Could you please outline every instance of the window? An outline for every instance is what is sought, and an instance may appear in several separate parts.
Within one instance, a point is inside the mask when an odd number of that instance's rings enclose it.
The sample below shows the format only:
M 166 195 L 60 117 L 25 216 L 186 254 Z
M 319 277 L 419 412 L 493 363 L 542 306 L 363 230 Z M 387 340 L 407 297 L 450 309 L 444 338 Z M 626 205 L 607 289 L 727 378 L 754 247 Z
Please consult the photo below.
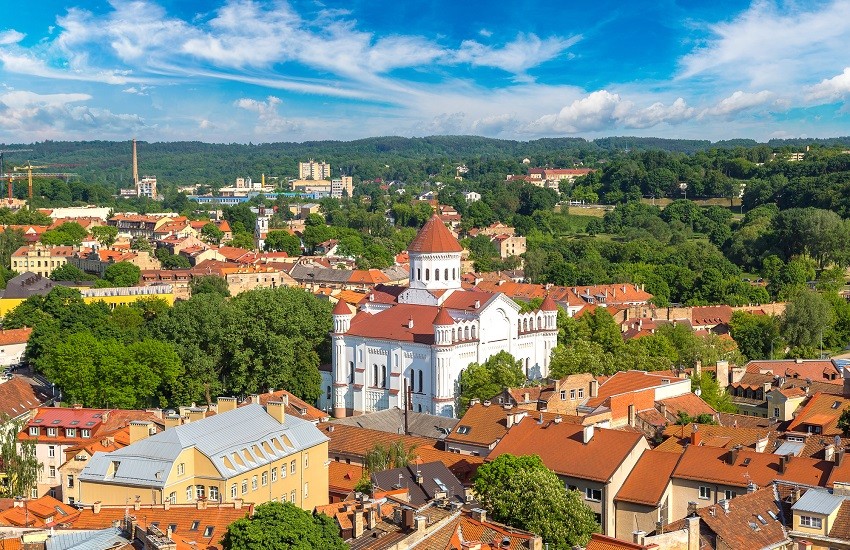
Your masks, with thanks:
M 704 486 L 699 486 L 699 498 L 702 499 L 710 499 L 711 497 L 711 491 L 710 487 Z
M 349 361 L 349 383 L 354 383 L 355 375 L 355 368 L 354 363 L 353 361 Z
M 183 475 L 185 471 L 185 463 L 179 463 L 177 466 L 177 475 Z
M 822 518 L 815 517 L 809 516 L 804 516 L 800 515 L 800 526 L 816 529 L 822 529 Z
M 74 486 L 74 476 L 72 475 L 68 475 L 67 478 L 67 487 L 69 488 L 73 488 Z
M 199 523 L 201 523 L 197 520 L 194 520 L 191 525 L 190 530 L 193 531 L 197 531 L 199 527 Z
M 736 491 L 729 490 L 725 490 L 724 496 L 726 500 L 730 500 L 738 496 Z
M 205 486 L 201 485 L 197 485 L 196 488 L 196 498 L 200 500 L 205 498 Z
M 255 474 L 251 479 L 251 486 L 252 490 L 256 490 L 258 486 L 258 478 Z
M 57 435 L 57 429 L 54 427 L 48 427 L 47 430 L 47 436 L 50 437 L 56 437 Z
M 287 468 L 285 463 L 284 463 L 281 468 L 280 471 L 280 477 L 282 478 L 286 478 L 287 476 Z
M 29 426 L 29 435 L 35 437 L 39 436 L 39 427 L 35 426 L 31 426 L 30 428 Z
M 55 478 L 56 476 L 56 467 L 54 466 L 49 466 L 48 474 L 50 478 Z
M 296 472 L 296 460 L 292 460 L 290 464 L 290 472 L 291 474 L 295 474 Z
M 439 281 L 440 279 L 440 273 L 439 269 L 435 269 L 435 281 Z
M 426 268 L 425 271 L 425 279 L 426 281 L 430 280 L 430 273 L 428 268 Z
M 193 500 L 194 492 L 194 487 L 190 485 L 186 489 L 186 500 L 189 501 Z
M 296 491 L 294 490 L 292 490 L 290 494 L 290 502 L 295 503 L 296 501 Z
M 566 399 L 566 390 L 561 390 L 560 393 L 560 400 L 565 401 Z
M 271 469 L 271 482 L 276 482 L 277 480 L 277 473 L 278 471 L 276 467 Z
M 76 437 L 76 429 L 74 428 L 67 428 L 65 429 L 66 437 L 67 437 L 71 438 Z
M 82 429 L 81 432 L 81 437 L 84 438 L 89 438 L 91 435 L 91 430 L 89 429 Z
M 308 482 L 305 482 L 304 485 L 304 498 L 306 499 L 308 496 Z
M 307 469 L 309 466 L 308 456 L 309 456 L 306 452 L 304 455 L 304 469 Z
M 205 538 L 211 538 L 214 530 L 214 526 L 206 526 L 202 536 Z
M 172 533 L 175 533 L 177 529 L 177 524 L 172 524 L 169 524 L 169 528 Z
M 263 471 L 261 475 L 261 483 L 264 487 L 265 486 L 268 484 L 268 472 Z
M 248 491 L 248 482 L 247 480 L 243 480 L 241 490 L 242 494 L 246 494 Z
M 172 492 L 169 494 L 168 501 L 172 504 L 176 504 L 177 501 L 176 492 Z
M 379 379 L 378 369 L 378 365 L 377 364 L 373 364 L 373 382 L 372 386 L 374 387 L 378 387 Z
M 48 448 L 48 454 L 49 458 L 54 458 L 55 456 L 56 447 L 53 445 L 49 445 Z
M 579 388 L 577 391 L 578 399 L 582 399 L 584 395 L 584 390 L 583 388 Z
M 420 393 L 424 393 L 424 376 L 423 371 L 421 368 L 418 372 L 419 392 Z
M 601 501 L 601 489 L 593 489 L 589 487 L 585 489 L 586 500 L 595 501 Z
M 232 500 L 233 499 L 237 498 L 237 484 L 233 483 L 231 486 L 231 492 L 230 490 L 231 495 Z
M 31 490 L 30 495 L 32 496 L 29 498 L 33 499 L 37 499 L 38 497 L 38 491 L 37 487 L 32 487 Z
M 382 376 L 381 383 L 381 387 L 386 389 L 387 387 L 387 366 L 385 365 L 381 367 Z
M 215 501 L 219 501 L 219 491 L 217 486 L 210 486 L 209 489 L 209 496 L 210 500 Z

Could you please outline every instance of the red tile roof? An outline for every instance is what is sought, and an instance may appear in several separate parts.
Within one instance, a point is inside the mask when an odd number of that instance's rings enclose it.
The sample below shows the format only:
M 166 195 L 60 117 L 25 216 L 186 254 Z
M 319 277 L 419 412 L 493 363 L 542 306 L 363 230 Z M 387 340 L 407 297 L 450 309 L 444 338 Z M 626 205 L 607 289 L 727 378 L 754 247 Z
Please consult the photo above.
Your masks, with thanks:
M 588 427 L 593 430 L 593 436 L 587 444 L 583 443 L 583 426 L 561 422 L 545 422 L 540 424 L 532 418 L 526 418 L 519 423 L 513 426 L 488 456 L 488 462 L 503 454 L 521 455 L 538 454 L 547 467 L 561 475 L 603 482 L 607 482 L 632 450 L 644 439 L 642 435 L 634 432 Z
M 408 247 L 408 252 L 427 253 L 452 252 L 460 252 L 463 250 L 458 241 L 446 227 L 440 217 L 435 214 L 428 220 Z
M 361 336 L 370 338 L 421 343 L 430 345 L 434 343 L 434 334 L 433 321 L 437 314 L 437 306 L 400 304 L 383 311 L 372 314 L 361 311 L 353 318 L 348 334 L 354 336 Z
M 642 371 L 619 371 L 609 378 L 603 383 L 600 384 L 597 397 L 589 399 L 586 404 L 587 407 L 597 407 L 602 404 L 611 396 L 629 393 L 649 389 L 666 385 L 673 381 L 680 381 L 683 379 L 667 376 L 660 376 L 650 372 Z
M 72 506 L 64 504 L 60 501 L 48 495 L 36 499 L 23 501 L 21 506 L 15 506 L 0 513 L 0 524 L 21 527 L 31 527 L 38 528 L 51 527 L 68 523 L 76 519 L 80 512 Z
M 350 464 L 331 460 L 328 466 L 329 488 L 330 491 L 339 493 L 344 492 L 352 492 L 364 474 L 364 468 L 359 465 Z
M 49 398 L 45 395 L 42 395 L 36 392 L 34 387 L 28 382 L 26 378 L 14 377 L 13 379 L 0 384 L 0 417 L 5 417 L 14 419 L 33 409 L 40 407 Z
M 341 299 L 339 299 L 334 307 L 332 311 L 332 315 L 351 315 L 352 313 L 351 309 L 345 301 Z
M 837 427 L 838 420 L 844 409 L 850 407 L 850 398 L 818 392 L 812 396 L 808 402 L 798 411 L 792 422 L 788 425 L 787 431 L 807 431 L 805 425 L 821 426 L 820 436 L 826 436 L 842 435 L 842 431 Z
M 749 373 L 756 373 L 767 372 L 773 375 L 788 378 L 804 379 L 841 385 L 843 384 L 841 369 L 830 360 L 788 359 L 790 360 L 756 360 L 748 362 L 745 369 Z
M 720 324 L 728 324 L 731 319 L 733 311 L 731 307 L 727 305 L 719 305 L 717 306 L 698 306 L 692 308 L 691 313 L 692 324 L 695 326 L 712 326 Z
M 440 307 L 436 317 L 434 318 L 433 323 L 434 325 L 445 326 L 450 326 L 455 324 L 455 321 L 443 307 Z
M 615 500 L 654 506 L 659 504 L 668 485 L 672 474 L 682 455 L 653 450 L 645 450 L 615 497 Z

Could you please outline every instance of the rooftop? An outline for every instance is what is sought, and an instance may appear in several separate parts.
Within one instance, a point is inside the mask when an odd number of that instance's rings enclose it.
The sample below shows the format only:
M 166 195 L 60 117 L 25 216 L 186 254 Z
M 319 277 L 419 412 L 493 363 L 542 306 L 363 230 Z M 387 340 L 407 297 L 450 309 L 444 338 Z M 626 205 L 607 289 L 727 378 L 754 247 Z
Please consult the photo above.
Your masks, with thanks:
M 446 227 L 440 217 L 435 214 L 424 224 L 415 238 L 407 248 L 408 252 L 423 253 L 456 252 L 460 252 L 463 250 L 458 241 Z
M 679 460 L 681 455 L 654 450 L 645 450 L 615 497 L 615 500 L 630 502 L 652 506 L 657 506 L 660 502 L 670 481 L 671 476 Z

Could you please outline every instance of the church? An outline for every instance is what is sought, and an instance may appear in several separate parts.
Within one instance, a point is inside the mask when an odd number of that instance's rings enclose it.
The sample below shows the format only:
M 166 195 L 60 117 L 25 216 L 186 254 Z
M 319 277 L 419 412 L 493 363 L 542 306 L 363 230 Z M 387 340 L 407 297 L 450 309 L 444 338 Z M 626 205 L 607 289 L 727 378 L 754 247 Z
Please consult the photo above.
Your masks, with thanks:
M 411 410 L 446 416 L 455 416 L 460 373 L 471 363 L 481 363 L 502 350 L 521 361 L 528 378 L 535 379 L 547 376 L 551 351 L 557 343 L 557 306 L 548 295 L 539 310 L 523 314 L 514 301 L 502 293 L 462 289 L 461 284 L 461 245 L 437 216 L 433 216 L 421 229 L 409 247 L 410 276 L 408 286 L 378 286 L 360 303 L 356 313 L 342 300 L 333 309 L 332 368 L 329 379 L 324 380 L 326 393 L 323 406 L 331 407 L 336 418 L 395 407 L 404 408 L 406 387 L 412 389 Z

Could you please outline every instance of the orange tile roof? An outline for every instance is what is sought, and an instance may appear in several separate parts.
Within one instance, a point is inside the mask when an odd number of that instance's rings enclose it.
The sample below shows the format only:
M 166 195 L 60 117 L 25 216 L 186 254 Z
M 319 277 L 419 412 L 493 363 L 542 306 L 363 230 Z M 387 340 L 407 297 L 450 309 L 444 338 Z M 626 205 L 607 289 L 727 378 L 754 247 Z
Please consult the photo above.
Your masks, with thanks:
M 841 385 L 843 384 L 841 369 L 830 360 L 790 359 L 786 360 L 754 360 L 746 363 L 746 372 L 753 373 L 767 372 L 773 375 L 787 378 L 808 379 L 815 381 Z
M 584 550 L 653 550 L 658 548 L 656 545 L 646 546 L 618 539 L 597 533 L 593 533 L 590 540 Z
M 26 378 L 19 377 L 15 377 L 10 380 L 0 384 L 0 417 L 12 418 L 16 418 L 31 410 L 35 409 L 41 406 L 48 400 L 48 396 L 37 393 L 35 389 Z
M 372 284 L 372 285 L 384 283 L 388 283 L 390 280 L 383 272 L 377 269 L 370 269 L 368 270 L 353 270 L 348 281 L 350 284 Z
M 12 329 L 4 329 L 0 330 L 0 345 L 6 345 L 23 344 L 27 343 L 33 330 L 31 327 L 22 327 L 24 328 Z
M 560 416 L 563 422 L 574 424 L 581 424 L 581 417 L 570 415 L 560 415 L 553 413 L 543 413 L 526 411 L 516 408 L 507 409 L 502 406 L 494 404 L 486 405 L 481 403 L 470 406 L 450 434 L 446 438 L 446 442 L 455 442 L 486 446 L 493 445 L 507 433 L 507 415 L 525 413 L 530 422 L 538 420 L 542 414 L 544 421 L 549 422 Z
M 379 339 L 420 343 L 429 345 L 434 343 L 434 332 L 433 321 L 437 314 L 437 306 L 405 304 L 400 304 L 374 314 L 360 311 L 352 320 L 348 334 L 354 336 L 360 336 Z
M 670 477 L 682 455 L 653 450 L 645 450 L 615 497 L 615 500 L 654 506 L 659 504 L 670 481 Z
M 838 420 L 844 409 L 850 407 L 850 398 L 818 392 L 814 394 L 804 406 L 798 410 L 796 415 L 786 431 L 806 431 L 805 425 L 816 425 L 822 427 L 821 436 L 827 436 L 842 435 L 842 431 L 837 426 Z
M 657 387 L 668 384 L 672 381 L 680 381 L 681 379 L 673 378 L 669 376 L 660 376 L 650 372 L 642 371 L 619 371 L 609 378 L 604 383 L 600 383 L 597 396 L 588 400 L 585 406 L 595 408 L 602 404 L 610 397 L 616 395 L 624 394 Z M 667 380 L 666 384 L 663 380 Z
M 146 527 L 155 523 L 164 532 L 172 525 L 176 527 L 173 531 L 172 540 L 178 544 L 178 550 L 194 548 L 209 550 L 219 550 L 221 539 L 231 523 L 252 513 L 253 505 L 247 505 L 237 508 L 232 504 L 223 504 L 219 505 L 207 503 L 205 509 L 199 509 L 197 505 L 170 505 L 167 511 L 163 505 L 142 505 L 137 511 L 131 506 L 102 506 L 98 513 L 94 513 L 93 509 L 88 507 L 80 511 L 78 518 L 73 521 L 72 527 L 79 530 L 100 529 L 111 527 L 115 521 L 122 521 L 128 513 L 136 518 L 140 526 Z M 209 537 L 203 537 L 208 527 L 213 527 Z M 193 531 L 194 522 L 199 522 Z
M 833 463 L 828 461 L 791 456 L 783 473 L 781 467 L 781 456 L 769 453 L 759 453 L 746 449 L 739 450 L 733 464 L 730 462 L 735 451 L 731 449 L 692 445 L 687 447 L 673 473 L 673 477 L 677 478 L 721 484 L 746 488 L 750 481 L 761 487 L 767 486 L 776 479 L 816 486 L 826 486 Z
M 730 447 L 741 444 L 745 447 L 754 447 L 757 441 L 766 437 L 770 434 L 770 430 L 766 428 L 753 428 L 700 424 L 698 428 L 703 445 L 717 446 L 722 442 L 724 447 Z M 665 441 L 656 447 L 656 450 L 677 453 L 682 453 L 686 446 L 691 444 L 694 424 L 686 425 L 670 425 L 666 427 L 663 434 Z
M 73 521 L 78 517 L 79 511 L 72 506 L 66 504 L 48 495 L 36 499 L 23 501 L 21 506 L 15 506 L 0 513 L 0 524 L 22 527 L 45 528 L 65 524 Z
M 666 409 L 666 413 L 674 418 L 681 412 L 693 417 L 703 414 L 707 414 L 714 415 L 717 411 L 698 396 L 693 393 L 687 393 L 680 396 L 664 399 L 659 401 Z
M 329 489 L 336 492 L 347 491 L 352 492 L 355 487 L 364 474 L 364 469 L 361 465 L 348 464 L 344 462 L 330 461 L 328 467 Z
M 701 532 L 706 528 L 715 534 L 717 539 L 716 547 L 733 549 L 778 548 L 783 547 L 790 542 L 782 521 L 774 520 L 770 513 L 779 518 L 784 517 L 774 485 L 770 485 L 750 493 L 742 495 L 728 501 L 729 512 L 725 512 L 723 508 L 717 504 L 696 510 L 702 523 Z M 759 516 L 765 521 L 760 521 Z
M 285 413 L 314 422 L 326 421 L 330 418 L 329 414 L 304 401 L 293 394 L 285 390 L 276 390 L 276 391 L 264 393 L 246 398 L 239 406 L 245 406 L 256 401 L 265 407 L 269 401 L 285 401 L 287 404 Z
M 719 305 L 717 306 L 698 306 L 691 308 L 691 316 L 692 324 L 696 326 L 703 326 L 723 324 L 728 324 L 731 319 L 733 311 L 731 307 L 727 305 Z
M 412 242 L 407 248 L 408 252 L 425 253 L 454 252 L 461 252 L 463 249 L 453 234 L 448 230 L 439 216 L 435 214 L 426 222 Z
M 521 455 L 538 454 L 546 466 L 561 475 L 603 482 L 607 482 L 632 450 L 644 439 L 642 435 L 634 432 L 596 428 L 591 439 L 587 444 L 583 443 L 583 426 L 574 424 L 550 422 L 539 423 L 531 418 L 526 418 L 511 428 L 488 456 L 488 462 L 503 454 Z

